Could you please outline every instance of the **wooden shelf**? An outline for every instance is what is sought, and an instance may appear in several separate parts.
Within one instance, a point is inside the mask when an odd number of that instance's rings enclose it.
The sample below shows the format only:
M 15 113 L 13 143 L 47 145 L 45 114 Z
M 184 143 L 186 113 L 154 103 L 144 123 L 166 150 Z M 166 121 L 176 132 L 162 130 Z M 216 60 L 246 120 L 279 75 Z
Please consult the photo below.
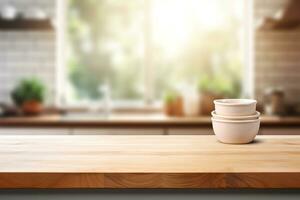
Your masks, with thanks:
M 0 19 L 0 31 L 7 31 L 11 30 L 18 31 L 30 31 L 35 30 L 50 31 L 54 29 L 50 19 L 40 20 L 23 19 L 9 20 Z

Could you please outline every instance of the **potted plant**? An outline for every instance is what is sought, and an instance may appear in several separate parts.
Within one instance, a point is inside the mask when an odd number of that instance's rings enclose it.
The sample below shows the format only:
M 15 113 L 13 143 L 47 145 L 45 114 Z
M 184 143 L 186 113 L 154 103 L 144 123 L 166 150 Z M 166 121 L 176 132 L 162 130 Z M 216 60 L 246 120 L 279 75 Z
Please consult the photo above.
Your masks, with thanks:
M 21 108 L 22 112 L 27 115 L 36 115 L 42 112 L 43 107 L 42 105 L 44 100 L 45 88 L 43 83 L 39 80 L 35 78 L 31 78 L 29 79 L 25 79 L 20 82 L 13 90 L 11 94 L 12 99 L 16 105 L 20 108 Z
M 216 99 L 219 99 L 227 97 L 232 96 L 233 89 L 231 84 L 228 80 L 221 77 L 215 76 L 211 77 L 207 76 L 203 76 L 200 80 L 198 84 L 198 88 L 200 92 L 201 96 L 200 107 L 201 111 L 199 112 L 204 115 L 209 115 L 214 108 L 214 103 L 212 102 Z
M 183 102 L 182 97 L 175 92 L 173 91 L 169 91 L 169 92 L 165 94 L 164 99 L 164 111 L 167 116 L 182 116 L 183 114 Z

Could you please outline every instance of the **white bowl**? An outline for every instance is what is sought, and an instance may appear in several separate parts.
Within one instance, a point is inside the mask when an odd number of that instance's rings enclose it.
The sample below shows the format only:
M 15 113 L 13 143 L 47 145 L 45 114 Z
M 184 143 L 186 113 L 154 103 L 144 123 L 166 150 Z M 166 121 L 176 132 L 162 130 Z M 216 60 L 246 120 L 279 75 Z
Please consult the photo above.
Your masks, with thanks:
M 224 120 L 216 119 L 212 118 L 212 123 L 214 132 L 218 140 L 223 143 L 236 144 L 243 144 L 252 142 L 257 134 L 258 134 L 260 123 L 260 119 L 250 120 L 243 120 L 239 121 L 235 120 L 236 121 L 230 120 Z
M 6 20 L 12 20 L 16 18 L 18 13 L 17 9 L 13 6 L 9 5 L 5 5 L 5 6 L 1 8 L 0 14 L 1 18 L 5 19 Z
M 260 112 L 256 111 L 257 112 L 253 115 L 245 116 L 229 116 L 219 115 L 215 113 L 217 112 L 213 111 L 212 110 L 211 115 L 212 115 L 214 119 L 233 120 L 249 120 L 258 119 L 260 115 Z
M 214 100 L 216 114 L 226 116 L 244 116 L 255 115 L 256 113 L 256 105 L 257 101 L 256 100 L 248 99 L 217 99 L 219 100 Z

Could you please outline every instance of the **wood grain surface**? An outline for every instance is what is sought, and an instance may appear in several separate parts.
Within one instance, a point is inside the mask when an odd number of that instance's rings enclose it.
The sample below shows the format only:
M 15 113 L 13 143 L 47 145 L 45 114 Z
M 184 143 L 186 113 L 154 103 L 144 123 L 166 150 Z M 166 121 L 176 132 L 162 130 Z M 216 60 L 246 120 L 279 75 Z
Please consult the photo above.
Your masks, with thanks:
M 212 136 L 98 136 L 94 135 L 84 136 L 30 136 L 0 136 L 0 188 L 300 188 L 300 136 L 259 136 L 253 143 L 245 145 L 228 145 L 220 143 Z

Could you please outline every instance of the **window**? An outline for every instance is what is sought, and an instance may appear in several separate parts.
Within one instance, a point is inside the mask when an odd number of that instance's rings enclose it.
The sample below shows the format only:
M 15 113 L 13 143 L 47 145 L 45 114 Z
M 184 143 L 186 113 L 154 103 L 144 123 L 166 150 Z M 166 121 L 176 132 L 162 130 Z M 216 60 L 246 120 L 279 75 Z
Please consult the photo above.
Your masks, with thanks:
M 121 0 L 67 0 L 66 13 L 66 28 L 65 33 L 67 54 L 65 59 L 67 86 L 66 94 L 68 102 L 93 101 L 102 98 L 101 87 L 108 85 L 111 90 L 111 96 L 114 101 L 133 102 L 152 102 L 161 100 L 165 92 L 179 87 L 184 84 L 196 86 L 202 76 L 213 76 L 230 85 L 233 96 L 239 96 L 242 85 L 243 63 L 245 50 L 243 33 L 244 29 L 243 21 L 244 1 L 238 0 L 132 0 L 125 1 Z

